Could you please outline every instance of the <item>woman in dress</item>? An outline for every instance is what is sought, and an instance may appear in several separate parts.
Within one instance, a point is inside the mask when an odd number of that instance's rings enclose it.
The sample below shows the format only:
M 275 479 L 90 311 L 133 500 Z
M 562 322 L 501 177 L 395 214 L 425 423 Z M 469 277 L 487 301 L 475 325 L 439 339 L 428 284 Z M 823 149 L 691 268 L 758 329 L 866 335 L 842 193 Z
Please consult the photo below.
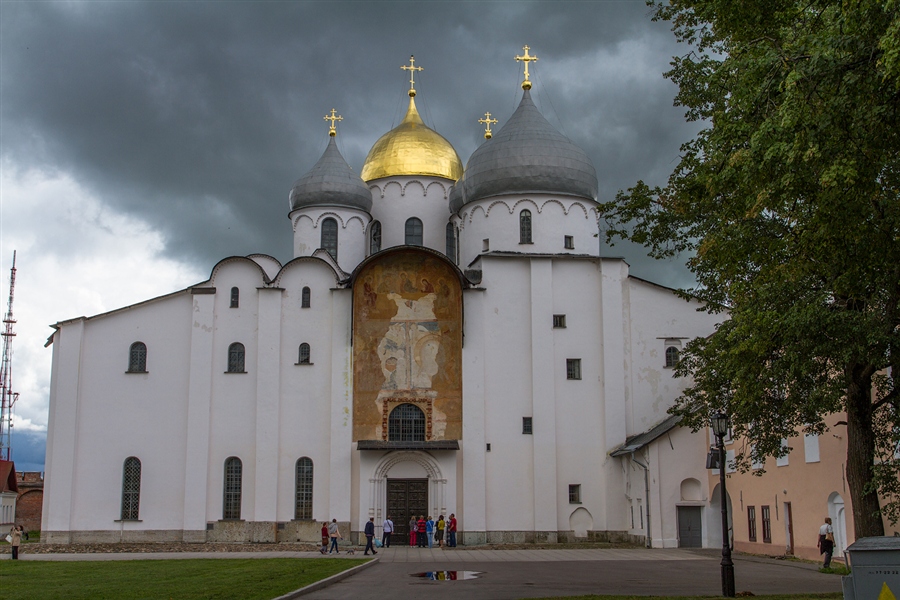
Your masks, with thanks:
M 418 528 L 417 523 L 417 519 L 414 514 L 410 519 L 409 526 L 410 542 L 410 546 L 417 546 L 417 532 Z

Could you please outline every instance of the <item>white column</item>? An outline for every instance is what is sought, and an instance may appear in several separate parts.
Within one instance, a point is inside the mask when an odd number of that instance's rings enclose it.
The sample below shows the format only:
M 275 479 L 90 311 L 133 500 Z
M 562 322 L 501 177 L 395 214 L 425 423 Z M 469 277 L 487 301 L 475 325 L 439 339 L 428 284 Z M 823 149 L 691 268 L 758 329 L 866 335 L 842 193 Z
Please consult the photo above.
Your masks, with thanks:
M 340 521 L 351 520 L 351 453 L 356 451 L 352 441 L 352 380 L 350 332 L 352 305 L 352 292 L 348 289 L 335 289 L 332 293 L 332 333 L 330 366 L 331 378 L 330 393 L 331 411 L 329 455 L 329 492 L 328 505 L 331 513 Z M 357 490 L 357 494 L 361 494 L 362 490 Z
M 277 521 L 278 505 L 279 428 L 281 365 L 281 315 L 283 290 L 279 288 L 258 288 L 256 391 L 256 436 L 255 479 L 252 489 L 255 496 L 254 509 L 254 521 Z
M 447 511 L 457 515 L 459 531 L 486 531 L 486 470 L 485 397 L 484 324 L 485 298 L 482 290 L 468 290 L 463 293 L 465 308 L 465 344 L 462 352 L 463 370 L 463 438 L 460 443 L 462 458 L 456 484 L 462 487 L 461 493 L 457 489 L 456 496 L 449 504 Z M 463 503 L 458 506 L 454 506 L 461 497 Z

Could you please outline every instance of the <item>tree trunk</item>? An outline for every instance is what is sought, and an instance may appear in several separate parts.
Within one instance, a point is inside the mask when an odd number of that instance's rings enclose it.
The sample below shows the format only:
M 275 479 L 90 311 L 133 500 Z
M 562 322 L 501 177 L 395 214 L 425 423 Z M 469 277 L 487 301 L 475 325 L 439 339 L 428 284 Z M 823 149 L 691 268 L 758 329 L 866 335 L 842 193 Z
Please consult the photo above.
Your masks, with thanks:
M 866 375 L 866 366 L 857 364 L 848 366 L 846 372 L 848 384 L 847 395 L 847 479 L 851 496 L 855 535 L 856 539 L 867 537 L 884 535 L 884 527 L 880 512 L 879 498 L 875 489 L 866 489 L 873 476 L 872 469 L 875 458 L 875 434 L 873 430 L 872 387 L 871 375 Z

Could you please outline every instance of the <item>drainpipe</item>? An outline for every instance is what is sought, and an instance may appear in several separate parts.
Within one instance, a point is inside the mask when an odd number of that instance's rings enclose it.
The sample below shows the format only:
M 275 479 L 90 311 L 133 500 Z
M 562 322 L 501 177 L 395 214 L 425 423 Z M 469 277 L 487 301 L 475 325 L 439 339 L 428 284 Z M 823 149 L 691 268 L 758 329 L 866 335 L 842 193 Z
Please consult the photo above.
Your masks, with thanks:
M 644 470 L 645 488 L 646 520 L 646 548 L 652 548 L 651 536 L 650 497 L 649 474 L 649 470 L 648 465 L 645 465 L 635 458 L 634 452 L 631 452 L 631 460 L 638 465 Z

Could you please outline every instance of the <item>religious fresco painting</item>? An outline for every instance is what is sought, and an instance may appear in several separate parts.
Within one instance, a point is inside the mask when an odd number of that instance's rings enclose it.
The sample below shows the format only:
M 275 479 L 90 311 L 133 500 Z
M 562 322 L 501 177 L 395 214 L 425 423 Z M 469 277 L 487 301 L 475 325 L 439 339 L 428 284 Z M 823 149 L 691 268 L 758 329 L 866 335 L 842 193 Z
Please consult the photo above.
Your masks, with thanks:
M 460 282 L 452 266 L 440 258 L 419 250 L 405 250 L 390 253 L 366 265 L 357 276 L 354 283 L 353 368 L 354 407 L 353 412 L 353 440 L 388 440 L 388 418 L 393 409 L 403 404 L 411 404 L 422 410 L 426 419 L 425 441 L 461 439 L 462 427 L 461 402 L 462 294 Z

